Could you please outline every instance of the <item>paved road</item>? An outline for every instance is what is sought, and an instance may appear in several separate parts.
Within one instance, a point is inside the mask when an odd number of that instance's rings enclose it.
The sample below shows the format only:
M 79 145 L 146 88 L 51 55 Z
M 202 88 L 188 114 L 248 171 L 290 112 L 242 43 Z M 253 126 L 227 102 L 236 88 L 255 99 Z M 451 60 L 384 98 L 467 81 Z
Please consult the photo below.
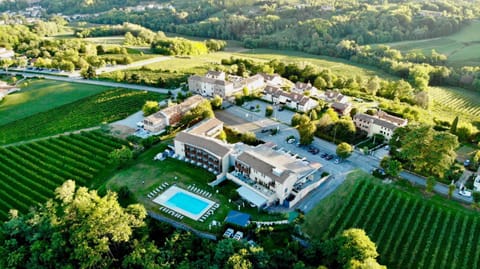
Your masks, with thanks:
M 330 174 L 331 178 L 320 186 L 310 195 L 296 206 L 306 212 L 312 209 L 319 201 L 327 196 L 343 183 L 347 174 L 356 169 L 360 169 L 368 173 L 373 169 L 378 167 L 381 159 L 376 156 L 365 155 L 358 152 L 354 152 L 351 157 L 339 164 L 321 158 L 319 154 L 313 155 L 304 148 L 286 142 L 286 137 L 292 135 L 298 138 L 298 134 L 297 130 L 286 124 L 266 118 L 261 115 L 263 111 L 255 113 L 246 108 L 235 106 L 225 109 L 223 113 L 237 117 L 237 121 L 254 123 L 257 128 L 252 130 L 251 125 L 243 123 L 235 125 L 241 132 L 243 126 L 248 126 L 250 131 L 255 131 L 257 138 L 266 141 L 271 141 L 287 151 L 295 153 L 301 156 L 305 156 L 310 161 L 318 162 L 322 164 L 322 169 Z M 335 154 L 336 150 L 336 145 L 327 141 L 315 137 L 312 145 L 320 149 L 320 152 L 325 152 L 329 154 Z M 417 185 L 425 186 L 426 182 L 425 178 L 408 172 L 403 172 L 399 175 Z M 448 193 L 448 186 L 443 184 L 438 183 L 434 188 L 435 192 L 442 194 L 446 196 Z M 455 191 L 453 198 L 464 203 L 472 203 L 472 198 L 461 196 Z M 268 128 L 279 128 L 279 134 L 273 136 L 268 133 L 262 133 L 261 130 Z
M 110 87 L 123 88 L 135 90 L 142 90 L 146 91 L 162 93 L 166 94 L 170 91 L 174 96 L 181 89 L 169 89 L 140 85 L 124 83 L 120 83 L 104 81 L 96 80 L 89 80 L 81 78 L 75 78 L 65 77 L 50 75 L 36 74 L 25 72 L 14 71 L 14 72 L 9 71 L 8 74 L 13 75 L 21 75 L 28 78 L 37 77 L 42 77 L 46 79 L 60 81 L 78 83 L 89 84 L 93 85 L 106 86 Z M 0 69 L 0 74 L 6 74 L 6 72 Z

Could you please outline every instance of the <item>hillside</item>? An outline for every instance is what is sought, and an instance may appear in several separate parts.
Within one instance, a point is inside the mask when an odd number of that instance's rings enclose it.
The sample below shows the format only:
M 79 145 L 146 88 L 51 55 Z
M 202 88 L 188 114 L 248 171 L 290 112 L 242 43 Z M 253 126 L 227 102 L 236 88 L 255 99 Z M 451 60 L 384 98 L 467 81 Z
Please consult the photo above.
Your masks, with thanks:
M 391 47 L 399 50 L 405 53 L 412 50 L 418 50 L 427 53 L 433 49 L 440 53 L 444 54 L 448 57 L 447 64 L 454 66 L 476 66 L 480 65 L 480 54 L 477 53 L 480 51 L 480 21 L 475 21 L 457 33 L 444 37 L 413 41 L 408 41 L 392 43 L 386 43 Z

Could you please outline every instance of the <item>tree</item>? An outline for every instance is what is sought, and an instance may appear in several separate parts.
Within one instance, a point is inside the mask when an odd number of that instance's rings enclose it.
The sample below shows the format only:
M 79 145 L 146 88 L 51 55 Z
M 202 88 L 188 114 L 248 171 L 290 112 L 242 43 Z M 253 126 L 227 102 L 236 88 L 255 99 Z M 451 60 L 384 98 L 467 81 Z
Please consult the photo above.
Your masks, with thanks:
M 99 196 L 95 190 L 89 190 L 84 187 L 76 188 L 74 181 L 69 180 L 56 189 L 54 198 L 28 214 L 15 216 L 3 225 L 0 249 L 0 268 L 47 268 L 53 265 L 58 268 L 120 268 L 124 258 L 148 244 L 142 238 L 136 239 L 134 234 L 145 225 L 144 220 L 147 215 L 145 208 L 138 204 L 130 205 L 125 209 L 118 204 L 116 192 L 109 192 L 103 197 Z M 138 253 L 140 260 L 145 254 Z M 151 248 L 152 253 L 156 252 Z
M 351 156 L 352 152 L 353 152 L 353 148 L 350 144 L 343 142 L 339 144 L 338 144 L 336 149 L 336 153 L 341 159 L 345 159 Z
M 244 87 L 242 90 L 243 95 L 244 97 L 248 97 L 250 95 L 250 91 L 248 87 Z
M 219 134 L 218 136 L 218 140 L 219 139 L 223 141 L 226 141 L 227 140 L 227 136 L 226 132 L 222 129 Z
M 474 191 L 472 194 L 473 199 L 475 203 L 479 204 L 480 202 L 480 192 L 478 191 Z
M 266 107 L 265 112 L 265 116 L 268 117 L 272 116 L 272 115 L 274 111 L 273 112 L 273 107 L 269 105 L 269 106 Z
M 96 71 L 94 67 L 90 65 L 85 69 L 81 70 L 81 76 L 85 79 L 91 79 L 96 77 Z
M 211 104 L 212 108 L 217 109 L 221 108 L 222 106 L 223 100 L 219 95 L 215 95 L 213 99 L 211 100 Z
M 400 161 L 415 171 L 427 175 L 432 175 L 441 178 L 454 162 L 456 157 L 456 150 L 459 144 L 456 136 L 447 132 L 442 132 L 434 130 L 432 126 L 421 124 L 416 124 L 396 129 L 390 141 L 392 148 L 392 154 L 394 158 Z
M 241 137 L 242 142 L 244 142 L 246 144 L 252 145 L 256 143 L 257 139 L 255 133 L 251 132 L 246 132 L 242 134 Z
M 455 184 L 452 182 L 453 183 L 449 184 L 448 189 L 448 198 L 451 199 L 456 188 Z
M 109 160 L 111 163 L 119 165 L 120 167 L 122 166 L 133 158 L 133 152 L 127 146 L 123 145 L 120 149 L 116 149 L 109 154 Z
M 142 108 L 143 114 L 145 116 L 151 115 L 152 114 L 160 110 L 158 101 L 146 101 Z
M 427 176 L 426 183 L 426 192 L 428 193 L 432 193 L 436 184 L 436 180 L 435 177 L 431 176 L 429 176 L 428 178 Z
M 379 265 L 376 259 L 379 255 L 376 249 L 376 244 L 369 239 L 364 230 L 353 228 L 344 231 L 338 236 L 332 239 L 326 241 L 321 244 L 321 249 L 326 261 L 330 264 L 329 268 L 343 268 L 347 269 L 354 268 L 369 268 L 369 269 L 373 268 L 386 269 L 386 267 Z
M 317 120 L 318 119 L 318 115 L 315 109 L 312 109 L 309 114 L 310 116 L 310 120 L 313 121 Z
M 385 171 L 386 174 L 394 178 L 398 177 L 402 169 L 402 163 L 397 160 L 393 159 L 389 157 L 384 157 L 381 162 L 380 165 Z
M 313 142 L 316 129 L 316 125 L 312 122 L 309 122 L 309 121 L 305 123 L 301 123 L 298 127 L 298 131 L 300 138 L 300 144 L 305 145 L 309 145 Z
M 460 117 L 456 116 L 451 125 L 450 130 L 450 131 L 452 134 L 456 134 L 459 121 L 459 118 Z

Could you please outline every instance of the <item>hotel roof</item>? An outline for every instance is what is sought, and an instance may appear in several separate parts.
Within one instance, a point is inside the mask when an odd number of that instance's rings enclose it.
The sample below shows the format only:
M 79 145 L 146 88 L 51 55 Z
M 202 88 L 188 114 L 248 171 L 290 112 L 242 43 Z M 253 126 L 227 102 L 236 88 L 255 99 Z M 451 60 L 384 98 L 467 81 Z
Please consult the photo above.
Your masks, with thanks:
M 232 149 L 232 145 L 223 142 L 217 139 L 189 133 L 184 130 L 176 135 L 175 140 L 179 141 L 185 144 L 191 145 L 208 151 L 211 153 L 216 155 L 220 157 L 223 157 L 229 153 Z

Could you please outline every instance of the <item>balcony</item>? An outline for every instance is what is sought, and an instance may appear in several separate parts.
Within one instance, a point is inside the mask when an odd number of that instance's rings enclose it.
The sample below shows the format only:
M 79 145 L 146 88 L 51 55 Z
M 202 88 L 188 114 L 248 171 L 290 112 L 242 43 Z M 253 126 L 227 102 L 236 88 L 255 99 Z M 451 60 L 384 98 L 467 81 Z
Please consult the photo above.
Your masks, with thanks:
M 248 185 L 250 188 L 268 199 L 273 198 L 271 197 L 275 195 L 275 192 L 257 183 L 251 179 L 245 176 L 241 173 L 237 171 L 234 171 L 229 174 L 232 177 L 241 182 L 236 182 L 237 184 L 242 185 Z

